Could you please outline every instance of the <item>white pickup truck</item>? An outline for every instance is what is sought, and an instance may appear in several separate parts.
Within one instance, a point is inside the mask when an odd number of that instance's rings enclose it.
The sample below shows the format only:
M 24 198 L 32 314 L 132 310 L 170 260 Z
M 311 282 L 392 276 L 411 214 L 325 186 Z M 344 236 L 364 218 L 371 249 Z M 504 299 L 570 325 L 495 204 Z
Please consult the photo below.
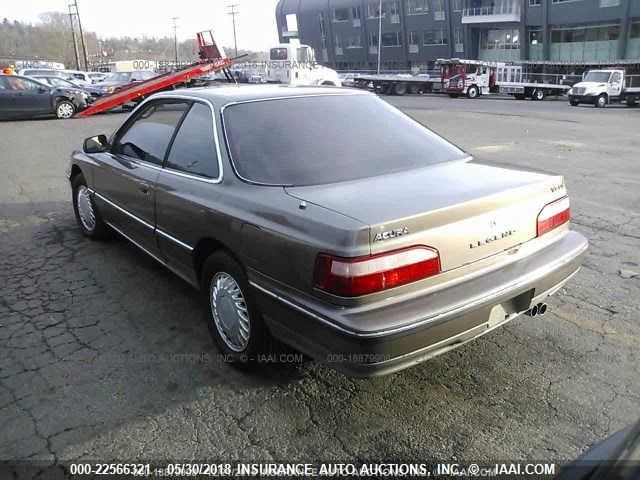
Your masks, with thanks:
M 593 104 L 595 107 L 602 108 L 611 103 L 620 102 L 625 102 L 627 106 L 636 106 L 640 100 L 640 76 L 625 75 L 625 69 L 607 69 L 603 70 L 591 70 L 586 73 L 582 81 L 573 85 L 569 92 L 569 104 L 575 107 L 581 103 Z

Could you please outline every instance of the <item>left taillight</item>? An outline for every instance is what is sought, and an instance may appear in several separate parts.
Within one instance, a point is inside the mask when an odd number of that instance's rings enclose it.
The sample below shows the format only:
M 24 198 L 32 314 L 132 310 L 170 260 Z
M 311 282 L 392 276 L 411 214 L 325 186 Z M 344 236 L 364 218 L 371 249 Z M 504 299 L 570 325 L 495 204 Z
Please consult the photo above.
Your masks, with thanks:
M 440 272 L 440 261 L 438 251 L 432 248 L 424 246 L 416 246 L 374 255 L 352 258 L 336 257 L 325 254 L 318 255 L 315 266 L 314 279 L 315 287 L 332 294 L 344 297 L 355 297 L 385 290 L 429 277 Z
M 571 217 L 570 212 L 570 204 L 569 197 L 566 196 L 546 205 L 539 214 L 537 220 L 537 236 L 540 236 L 569 221 Z

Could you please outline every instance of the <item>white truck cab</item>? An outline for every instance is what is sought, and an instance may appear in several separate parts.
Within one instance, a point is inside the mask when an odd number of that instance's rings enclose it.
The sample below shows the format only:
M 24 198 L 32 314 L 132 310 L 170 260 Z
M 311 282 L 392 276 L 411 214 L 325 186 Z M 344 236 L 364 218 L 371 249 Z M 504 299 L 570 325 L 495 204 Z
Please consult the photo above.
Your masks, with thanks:
M 274 83 L 282 83 L 296 86 L 305 85 L 322 85 L 341 86 L 341 81 L 336 71 L 320 65 L 316 63 L 314 50 L 309 46 L 294 42 L 292 43 L 279 44 L 270 49 L 270 55 L 267 64 L 266 76 L 267 82 Z
M 624 101 L 629 106 L 635 106 L 640 98 L 640 88 L 632 88 L 630 84 L 632 79 L 627 77 L 624 69 L 616 68 L 611 69 L 590 70 L 583 76 L 583 80 L 572 87 L 569 92 L 569 102 L 572 106 L 576 106 L 582 103 L 592 104 L 596 107 L 602 108 L 611 103 Z

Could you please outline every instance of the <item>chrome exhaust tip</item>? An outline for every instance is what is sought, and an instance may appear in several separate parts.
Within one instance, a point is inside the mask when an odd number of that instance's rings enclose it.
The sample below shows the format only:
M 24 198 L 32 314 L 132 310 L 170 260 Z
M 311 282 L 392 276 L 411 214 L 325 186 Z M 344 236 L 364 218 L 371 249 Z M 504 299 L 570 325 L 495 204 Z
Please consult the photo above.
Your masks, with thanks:
M 538 305 L 535 305 L 529 309 L 526 313 L 528 315 L 532 317 L 533 317 L 537 316 L 539 312 L 539 308 Z
M 545 303 L 540 303 L 537 305 L 538 315 L 542 316 L 545 315 L 545 314 L 547 310 L 547 304 Z

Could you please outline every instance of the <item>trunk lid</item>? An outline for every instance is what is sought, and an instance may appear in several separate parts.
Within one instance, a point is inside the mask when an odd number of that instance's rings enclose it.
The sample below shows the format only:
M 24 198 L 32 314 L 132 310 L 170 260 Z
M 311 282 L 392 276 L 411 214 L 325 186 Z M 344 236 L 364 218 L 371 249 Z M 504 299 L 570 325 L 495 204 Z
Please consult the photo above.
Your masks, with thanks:
M 450 270 L 485 258 L 535 238 L 538 213 L 545 205 L 566 194 L 563 177 L 534 172 L 495 167 L 477 163 L 456 161 L 390 175 L 324 185 L 293 187 L 287 187 L 285 192 L 297 198 L 335 211 L 370 225 L 370 246 L 372 255 L 414 245 L 426 245 L 439 250 L 442 271 Z

